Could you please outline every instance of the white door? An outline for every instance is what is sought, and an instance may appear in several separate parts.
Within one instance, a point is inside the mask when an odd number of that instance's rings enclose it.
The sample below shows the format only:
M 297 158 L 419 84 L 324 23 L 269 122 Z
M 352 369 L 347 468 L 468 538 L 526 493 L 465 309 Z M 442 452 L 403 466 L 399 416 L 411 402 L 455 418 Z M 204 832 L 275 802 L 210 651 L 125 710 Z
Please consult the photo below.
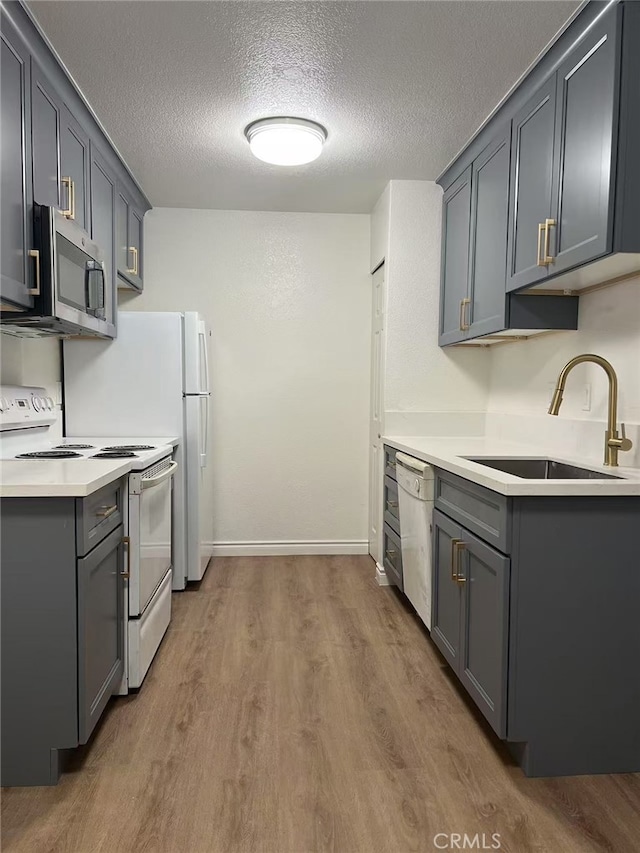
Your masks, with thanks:
M 369 553 L 376 562 L 380 562 L 383 511 L 382 502 L 383 462 L 383 447 L 382 442 L 384 402 L 383 398 L 384 340 L 384 264 L 373 273 L 372 282 L 372 332 L 371 355 L 370 430 L 370 459 L 369 530 Z

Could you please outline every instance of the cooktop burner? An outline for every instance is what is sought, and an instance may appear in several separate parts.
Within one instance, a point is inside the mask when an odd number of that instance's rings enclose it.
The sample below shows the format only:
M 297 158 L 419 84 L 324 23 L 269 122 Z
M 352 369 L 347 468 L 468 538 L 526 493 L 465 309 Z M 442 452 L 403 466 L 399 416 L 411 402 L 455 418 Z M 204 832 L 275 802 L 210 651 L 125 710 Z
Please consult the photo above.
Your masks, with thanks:
M 102 451 L 107 452 L 124 451 L 122 452 L 133 451 L 139 451 L 154 450 L 156 447 L 149 445 L 144 445 L 120 445 L 104 447 L 103 446 Z
M 73 444 L 69 443 L 70 444 L 59 445 L 54 449 L 91 449 L 96 446 L 90 444 L 76 443 Z
M 129 450 L 106 450 L 92 455 L 92 458 L 127 458 L 136 457 L 135 453 Z
M 22 459 L 56 459 L 77 458 L 81 457 L 81 454 L 73 451 L 57 450 L 49 450 L 47 451 L 39 451 L 20 454 L 15 458 Z

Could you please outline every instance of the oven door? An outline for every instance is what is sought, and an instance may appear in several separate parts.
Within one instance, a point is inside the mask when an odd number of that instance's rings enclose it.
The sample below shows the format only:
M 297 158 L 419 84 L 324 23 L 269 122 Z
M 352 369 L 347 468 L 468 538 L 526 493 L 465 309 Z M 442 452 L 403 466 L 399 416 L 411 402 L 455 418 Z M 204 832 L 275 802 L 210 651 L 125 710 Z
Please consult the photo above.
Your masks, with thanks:
M 129 520 L 130 554 L 131 560 L 129 586 L 129 617 L 137 617 L 142 614 L 171 567 L 172 537 L 172 480 L 178 464 L 167 457 L 139 475 L 130 475 Z

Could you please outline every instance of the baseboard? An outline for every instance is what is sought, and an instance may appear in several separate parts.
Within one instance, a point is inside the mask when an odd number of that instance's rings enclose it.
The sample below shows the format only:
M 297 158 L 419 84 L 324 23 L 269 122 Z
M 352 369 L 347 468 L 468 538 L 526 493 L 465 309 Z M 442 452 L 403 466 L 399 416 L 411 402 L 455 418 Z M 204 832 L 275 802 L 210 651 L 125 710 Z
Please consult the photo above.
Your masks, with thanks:
M 383 567 L 380 566 L 380 564 L 376 563 L 376 580 L 379 586 L 389 586 L 390 582 Z
M 276 556 L 299 555 L 368 555 L 368 540 L 347 540 L 341 541 L 319 540 L 294 540 L 292 541 L 265 541 L 213 542 L 204 544 L 207 553 L 213 556 Z

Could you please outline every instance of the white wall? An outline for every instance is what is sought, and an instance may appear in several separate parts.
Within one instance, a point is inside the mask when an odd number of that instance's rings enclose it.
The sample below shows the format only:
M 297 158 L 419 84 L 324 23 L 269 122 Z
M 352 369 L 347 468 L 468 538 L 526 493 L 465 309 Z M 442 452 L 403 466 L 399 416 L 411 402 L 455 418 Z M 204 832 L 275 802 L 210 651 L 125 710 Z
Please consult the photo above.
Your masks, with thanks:
M 0 333 L 0 384 L 21 385 L 44 387 L 53 399 L 59 402 L 59 384 L 61 377 L 60 342 L 56 339 L 46 338 L 39 339 L 18 337 Z M 53 442 L 62 436 L 62 419 L 59 405 L 56 410 L 56 423 L 49 429 L 49 436 Z
M 278 542 L 357 542 L 333 550 L 363 549 L 367 534 L 370 311 L 369 216 L 162 209 L 156 208 L 145 217 L 145 291 L 140 297 L 121 296 L 121 310 L 198 310 L 213 330 L 210 346 L 213 391 L 211 464 L 207 498 L 214 523 L 215 543 Z
M 551 393 L 559 372 L 568 360 L 578 354 L 592 352 L 607 358 L 615 367 L 619 380 L 619 419 L 632 423 L 640 422 L 640 278 L 580 296 L 579 329 L 575 332 L 565 332 L 498 347 L 492 353 L 489 408 L 492 412 L 541 414 L 547 410 Z M 575 368 L 568 378 L 560 418 L 573 418 L 605 421 L 607 413 L 608 382 L 602 368 L 584 364 Z M 585 384 L 591 385 L 591 411 L 582 410 Z
M 390 181 L 389 244 L 385 267 L 387 292 L 385 397 L 385 411 L 392 412 L 484 411 L 486 407 L 490 360 L 484 350 L 442 349 L 438 347 L 442 190 L 433 181 Z

